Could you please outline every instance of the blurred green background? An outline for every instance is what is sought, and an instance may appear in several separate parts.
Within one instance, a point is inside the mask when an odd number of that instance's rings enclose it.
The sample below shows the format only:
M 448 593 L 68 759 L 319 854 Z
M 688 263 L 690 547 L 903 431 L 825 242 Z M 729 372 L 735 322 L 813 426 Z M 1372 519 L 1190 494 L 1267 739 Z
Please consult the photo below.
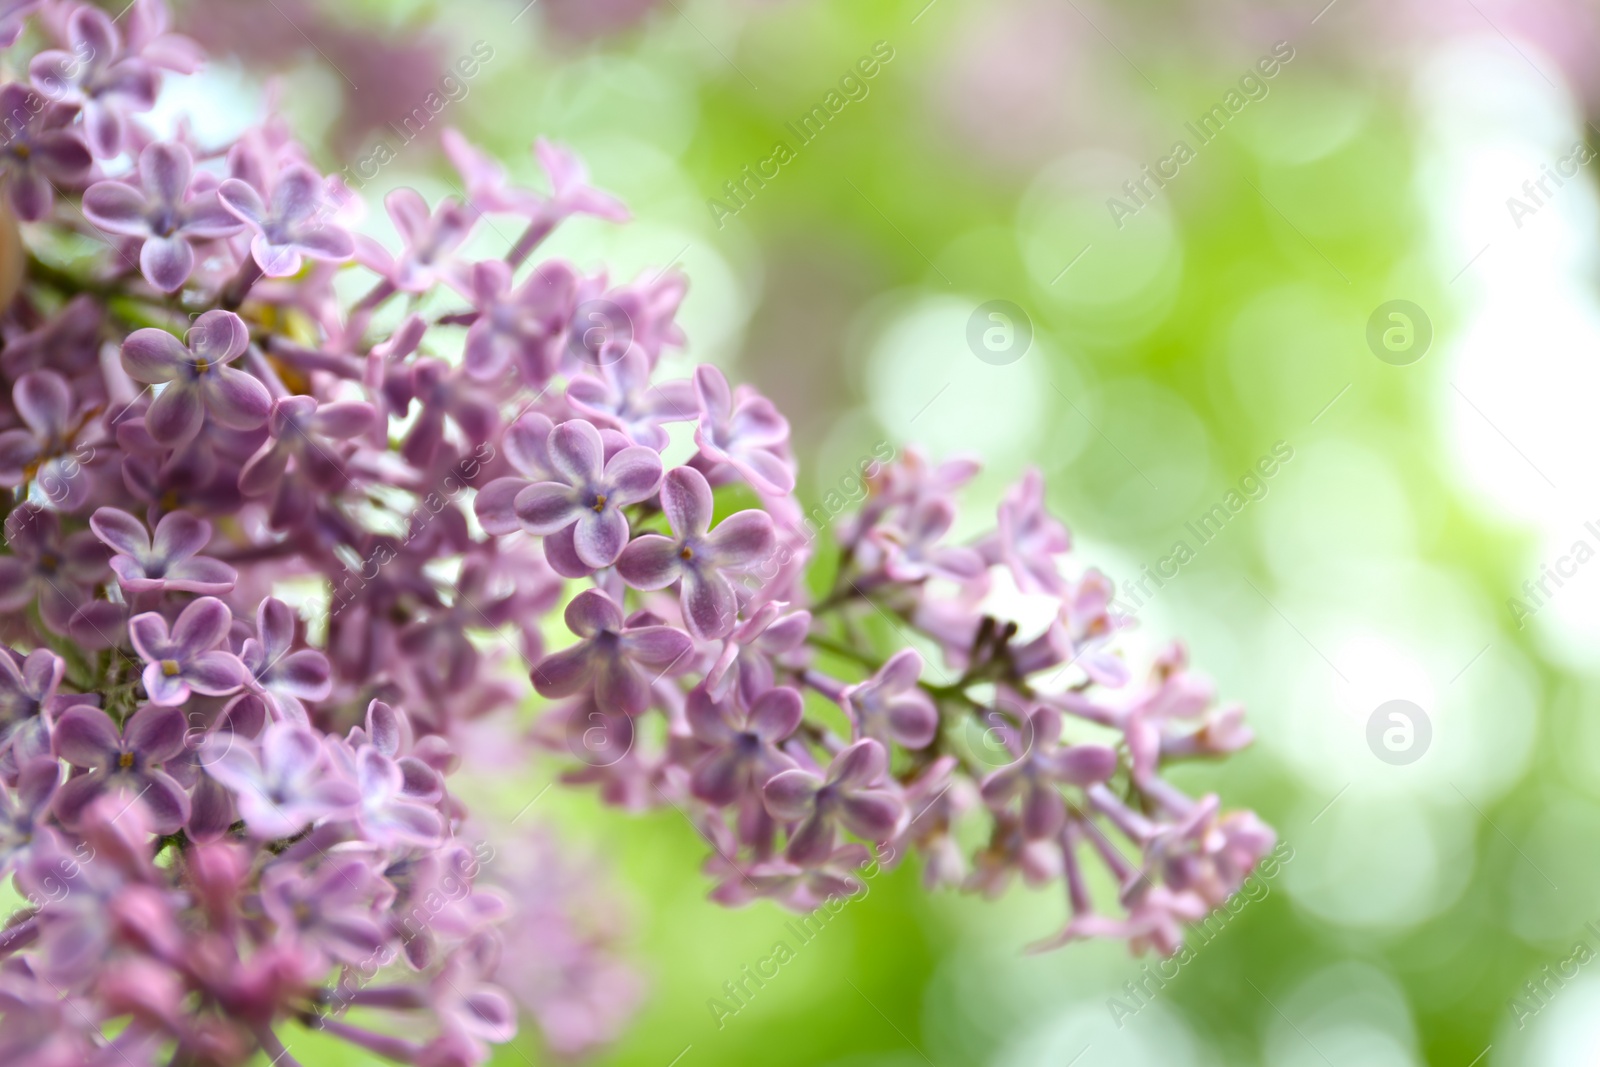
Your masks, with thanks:
M 815 502 L 880 441 L 980 456 L 986 472 L 965 497 L 975 527 L 1027 464 L 1041 466 L 1081 559 L 1126 584 L 1159 559 L 1274 446 L 1293 450 L 1260 493 L 1153 596 L 1139 598 L 1137 642 L 1183 637 L 1224 698 L 1245 702 L 1259 741 L 1225 766 L 1181 770 L 1178 784 L 1257 809 L 1293 847 L 1293 861 L 1139 1013 L 1117 1024 L 1107 1004 L 1146 964 L 1112 943 L 1023 955 L 1061 920 L 1059 893 L 1016 890 L 997 903 L 922 893 L 914 869 L 879 876 L 736 1015 L 718 1025 L 706 1002 L 770 949 L 791 916 L 766 903 L 731 912 L 704 901 L 703 843 L 677 811 L 632 818 L 548 783 L 555 765 L 532 769 L 488 801 L 509 816 L 527 804 L 611 867 L 651 994 L 634 1026 L 599 1062 L 644 1067 L 738 1065 L 1592 1064 L 1600 1061 L 1600 965 L 1514 1007 L 1600 918 L 1600 730 L 1595 707 L 1600 568 L 1572 564 L 1575 541 L 1600 546 L 1595 462 L 1596 200 L 1588 150 L 1596 16 L 1579 4 L 1409 0 L 1396 4 L 1086 3 L 1015 0 L 692 2 L 465 0 L 292 6 L 218 2 L 190 12 L 186 26 L 235 56 L 173 95 L 205 131 L 256 115 L 271 70 L 298 125 L 320 139 L 329 171 L 359 163 L 382 141 L 397 148 L 362 193 L 411 183 L 433 198 L 453 192 L 430 131 L 408 146 L 382 121 L 407 112 L 477 40 L 494 50 L 441 116 L 537 182 L 528 144 L 539 134 L 572 144 L 637 216 L 629 227 L 575 222 L 551 250 L 624 277 L 678 263 L 689 277 L 686 360 L 713 360 L 772 395 L 793 421 L 805 495 Z M 1369 744 L 1369 719 L 1391 699 L 1419 708 L 1431 738 L 1396 764 Z M 833 93 L 845 101 L 809 142 L 788 128 Z M 1028 331 L 1027 349 L 1010 361 L 969 342 L 974 319 L 1004 347 Z M 364 1063 L 305 1036 L 296 1053 L 305 1063 Z M 531 1037 L 498 1054 L 497 1065 L 548 1062 Z M 994 300 L 1020 311 L 992 321 L 978 309 Z M 1563 558 L 1561 583 L 1526 592 Z

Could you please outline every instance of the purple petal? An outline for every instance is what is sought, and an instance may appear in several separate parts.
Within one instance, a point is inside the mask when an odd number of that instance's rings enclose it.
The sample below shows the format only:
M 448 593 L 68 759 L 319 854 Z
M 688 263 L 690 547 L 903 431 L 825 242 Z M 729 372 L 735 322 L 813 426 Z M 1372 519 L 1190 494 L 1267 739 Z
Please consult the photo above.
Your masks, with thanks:
M 615 562 L 628 541 L 629 529 L 627 521 L 621 513 L 609 507 L 599 513 L 589 509 L 579 509 L 574 531 L 574 546 L 579 559 L 592 568 L 608 567 Z
M 197 557 L 182 561 L 167 568 L 159 586 L 165 589 L 203 594 L 218 594 L 231 592 L 237 583 L 238 573 L 233 567 L 218 560 L 205 557 Z
M 1115 750 L 1101 746 L 1082 744 L 1064 749 L 1053 754 L 1050 760 L 1052 771 L 1059 780 L 1076 785 L 1084 786 L 1106 781 L 1117 770 L 1118 760 Z
M 303 253 L 311 258 L 332 261 L 340 261 L 350 258 L 354 251 L 354 240 L 347 232 L 332 226 L 322 225 L 310 230 L 302 231 L 296 235 L 296 245 Z
M 192 602 L 180 613 L 172 628 L 172 643 L 180 658 L 187 659 L 216 647 L 228 633 L 233 617 L 226 604 L 217 598 L 208 596 Z
M 748 760 L 737 748 L 729 746 L 711 753 L 694 768 L 690 780 L 690 791 L 695 797 L 717 806 L 725 806 L 740 798 L 743 786 L 748 779 Z
M 575 418 L 556 426 L 551 433 L 548 443 L 548 450 L 550 461 L 557 474 L 572 486 L 582 486 L 598 482 L 602 473 L 603 446 L 599 432 L 590 422 Z
M 771 556 L 776 546 L 776 535 L 773 520 L 765 511 L 751 509 L 738 512 L 722 521 L 710 535 L 706 543 L 716 562 L 727 569 L 748 569 Z
M 594 673 L 593 648 L 586 642 L 547 656 L 532 669 L 531 678 L 536 690 L 541 696 L 556 698 L 574 695 L 586 687 Z
M 770 689 L 757 699 L 749 715 L 749 728 L 765 741 L 775 744 L 788 738 L 798 727 L 803 717 L 803 700 L 797 691 L 788 687 Z
M 662 481 L 662 466 L 660 455 L 652 448 L 636 445 L 622 449 L 605 464 L 604 479 L 615 504 L 624 505 L 644 500 L 654 494 Z M 704 517 L 709 521 L 709 509 Z
M 737 623 L 737 600 L 731 583 L 719 573 L 688 569 L 683 572 L 681 599 L 684 621 L 691 633 L 703 640 L 720 638 L 731 632 Z
M 868 790 L 841 797 L 838 809 L 840 821 L 851 833 L 868 840 L 883 841 L 893 836 L 905 811 L 904 804 L 896 793 L 886 790 Z
M 230 367 L 213 367 L 202 379 L 201 387 L 204 393 L 206 406 L 217 423 L 232 429 L 253 429 L 265 423 L 271 410 L 272 400 L 264 385 L 252 375 Z
M 1022 811 L 1022 829 L 1025 836 L 1032 840 L 1043 840 L 1056 837 L 1065 821 L 1065 801 L 1061 794 L 1052 786 L 1046 783 L 1037 783 L 1025 793 Z
M 167 674 L 161 661 L 148 662 L 141 676 L 144 687 L 151 703 L 166 706 L 177 706 L 183 704 L 191 694 L 190 688 L 183 674 L 171 675 Z
M 158 443 L 174 447 L 185 444 L 198 434 L 204 422 L 206 408 L 202 401 L 200 390 L 188 382 L 171 382 L 155 399 L 145 414 L 145 428 Z
M 272 191 L 272 217 L 279 220 L 300 220 L 312 215 L 321 201 L 321 178 L 313 169 L 301 164 L 290 165 L 280 174 Z
M 303 700 L 323 700 L 332 691 L 331 664 L 325 655 L 315 649 L 303 649 L 290 654 L 279 661 L 273 672 L 273 688 Z
M 37 370 L 25 374 L 18 379 L 13 389 L 13 402 L 17 413 L 38 436 L 46 439 L 64 437 L 73 414 L 73 400 L 71 390 L 65 379 L 53 371 Z
M 693 648 L 693 643 L 684 632 L 668 626 L 635 626 L 623 632 L 618 643 L 622 653 L 629 658 L 650 666 L 668 668 L 674 665 Z
M 628 585 L 636 589 L 651 590 L 664 588 L 680 577 L 683 565 L 678 542 L 661 535 L 647 534 L 633 539 L 623 550 L 616 562 L 617 571 Z
M 521 524 L 514 507 L 516 495 L 529 484 L 526 479 L 518 476 L 508 476 L 493 480 L 477 491 L 474 501 L 474 511 L 480 523 L 486 532 L 493 535 L 505 535 L 521 529 Z
M 151 233 L 147 217 L 150 207 L 143 193 L 134 187 L 119 181 L 101 181 L 89 187 L 83 195 L 83 212 L 96 226 L 115 234 L 134 236 L 146 236 Z
M 803 818 L 812 811 L 817 793 L 824 783 L 810 772 L 802 769 L 794 769 L 778 773 L 766 783 L 762 791 L 763 803 L 773 818 L 785 821 L 793 821 Z
M 202 550 L 210 539 L 212 528 L 208 521 L 180 511 L 174 511 L 163 517 L 157 524 L 152 545 L 152 553 L 156 558 L 169 562 L 175 562 L 193 556 Z
M 513 505 L 516 514 L 524 529 L 537 534 L 549 534 L 571 525 L 585 511 L 575 498 L 572 488 L 559 482 L 540 482 L 526 485 L 516 494 Z
M 124 511 L 110 507 L 103 507 L 96 510 L 88 522 L 96 537 L 116 551 L 140 559 L 148 557 L 151 551 L 151 543 L 145 527 L 138 519 Z
M 619 712 L 631 716 L 641 715 L 648 708 L 650 700 L 650 681 L 624 657 L 616 656 L 608 658 L 595 657 L 595 704 L 603 712 Z
M 938 731 L 938 714 L 931 702 L 922 694 L 909 694 L 889 704 L 887 715 L 892 737 L 908 748 L 922 749 L 932 742 Z
M 154 201 L 169 207 L 178 207 L 187 192 L 193 168 L 193 159 L 189 150 L 179 142 L 156 142 L 145 147 L 139 156 L 139 168 L 141 180 L 147 192 Z
M 245 182 L 235 178 L 230 178 L 223 181 L 217 191 L 219 200 L 228 211 L 242 221 L 258 228 L 265 222 L 267 209 L 258 192 Z
M 235 691 L 245 684 L 249 677 L 248 671 L 238 657 L 230 653 L 219 650 L 203 653 L 185 664 L 183 677 L 195 692 L 207 695 L 224 695 Z
M 546 535 L 543 540 L 543 549 L 546 561 L 557 574 L 565 578 L 583 578 L 591 576 L 595 569 L 584 563 L 578 556 L 574 546 L 575 524 L 552 534 Z
M 837 833 L 832 820 L 817 811 L 804 820 L 790 838 L 785 854 L 790 861 L 802 867 L 814 866 L 825 862 L 833 853 L 837 839 Z
M 172 759 L 184 750 L 188 723 L 183 713 L 175 708 L 145 705 L 129 719 L 124 730 L 124 740 L 128 747 L 150 762 L 159 763 Z
M 385 208 L 397 231 L 408 245 L 414 245 L 426 232 L 431 213 L 424 198 L 415 190 L 408 187 L 400 187 L 387 194 L 384 199 Z
M 152 384 L 171 381 L 191 360 L 190 351 L 176 338 L 162 329 L 144 328 L 131 333 L 122 344 L 121 359 L 124 370 L 137 382 Z
M 57 818 L 68 828 L 76 827 L 87 807 L 106 791 L 106 778 L 104 773 L 99 771 L 66 780 L 56 793 L 53 809 Z
M 157 612 L 146 612 L 132 617 L 128 622 L 129 638 L 135 649 L 142 658 L 148 661 L 158 660 L 167 655 L 171 642 L 168 625 L 163 617 Z
M 731 394 L 725 377 L 718 369 L 708 364 L 702 364 L 696 370 L 694 376 L 694 385 L 697 397 L 703 412 L 716 422 L 723 422 L 730 416 L 732 409 Z
M 852 790 L 874 785 L 881 781 L 888 769 L 887 753 L 880 743 L 871 739 L 862 739 L 843 749 L 834 759 L 828 771 L 828 782 L 846 790 Z
M 593 637 L 604 632 L 616 632 L 622 629 L 624 619 L 621 610 L 611 598 L 597 590 L 591 589 L 578 593 L 564 611 L 564 620 L 571 631 L 584 637 Z
M 75 704 L 59 717 L 52 732 L 52 747 L 55 755 L 73 765 L 88 768 L 103 766 L 114 761 L 120 750 L 121 735 L 108 714 L 96 708 Z
M 144 242 L 140 252 L 140 266 L 142 274 L 155 288 L 168 293 L 176 292 L 188 279 L 193 270 L 195 258 L 192 246 L 181 236 L 152 236 Z
M 151 828 L 158 833 L 174 833 L 188 821 L 190 813 L 190 799 L 186 791 L 170 775 L 157 771 L 150 771 L 142 776 L 146 787 L 139 794 L 152 819 Z
M 661 507 L 675 533 L 681 538 L 692 538 L 697 540 L 705 535 L 709 529 L 713 513 L 713 498 L 711 489 L 703 474 L 693 467 L 677 467 L 666 474 L 661 482 L 660 495 Z

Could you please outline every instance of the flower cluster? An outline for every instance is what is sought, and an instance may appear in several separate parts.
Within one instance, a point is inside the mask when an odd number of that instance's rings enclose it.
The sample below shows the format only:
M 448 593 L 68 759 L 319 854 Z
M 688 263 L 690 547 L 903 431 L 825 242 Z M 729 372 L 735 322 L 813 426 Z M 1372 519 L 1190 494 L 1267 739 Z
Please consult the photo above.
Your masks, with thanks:
M 539 143 L 548 193 L 512 187 L 499 165 L 452 132 L 445 144 L 467 194 L 432 205 L 405 188 L 384 201 L 401 247 L 350 232 L 351 200 L 274 117 L 220 147 L 148 125 L 164 77 L 199 63 L 198 48 L 170 31 L 159 0 L 139 0 L 120 21 L 72 0 L 11 4 L 13 51 L 44 43 L 8 85 L 0 185 L 26 232 L 27 276 L 0 323 L 0 453 L 5 543 L 0 569 L 0 865 L 27 902 L 0 931 L 0 1063 L 241 1065 L 255 1055 L 294 1065 L 282 1028 L 305 1024 L 393 1061 L 431 1067 L 477 1064 L 515 1032 L 519 1002 L 562 1054 L 612 1037 L 639 994 L 607 928 L 584 915 L 585 871 L 562 866 L 543 837 L 524 844 L 541 862 L 503 863 L 475 838 L 450 776 L 486 729 L 513 755 L 551 746 L 579 761 L 566 775 L 620 806 L 682 811 L 711 845 L 712 898 L 732 905 L 763 896 L 802 910 L 853 884 L 870 847 L 924 857 L 927 881 L 996 894 L 1014 877 L 1065 885 L 1070 917 L 1054 941 L 1104 935 L 1175 952 L 1184 925 L 1224 900 L 1273 841 L 1259 820 L 1181 792 L 1161 776 L 1170 761 L 1229 753 L 1250 740 L 1237 708 L 1220 709 L 1175 646 L 1137 683 L 1120 655 L 1108 581 L 1067 567 L 1068 538 L 1031 473 L 1005 498 L 992 531 L 957 543 L 953 495 L 977 468 L 907 453 L 871 469 L 864 507 L 821 539 L 799 504 L 787 423 L 771 401 L 705 364 L 671 377 L 683 278 L 664 271 L 622 285 L 534 253 L 569 216 L 626 217 L 565 149 Z M 486 214 L 520 222 L 520 236 L 493 259 L 468 255 Z M 1053 622 L 1024 633 L 1007 610 L 1028 597 L 1049 605 Z M 545 648 L 545 620 L 559 610 L 573 639 Z M 530 700 L 545 707 L 531 735 L 513 724 Z

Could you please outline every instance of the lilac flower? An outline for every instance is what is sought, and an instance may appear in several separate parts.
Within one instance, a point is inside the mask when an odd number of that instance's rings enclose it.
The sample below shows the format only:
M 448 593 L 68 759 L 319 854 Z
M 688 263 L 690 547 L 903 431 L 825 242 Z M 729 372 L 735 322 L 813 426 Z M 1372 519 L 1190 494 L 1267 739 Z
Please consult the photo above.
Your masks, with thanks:
M 53 730 L 55 753 L 61 759 L 88 772 L 69 778 L 58 792 L 53 809 L 67 827 L 76 826 L 91 803 L 113 789 L 124 789 L 143 803 L 158 833 L 172 833 L 188 821 L 190 798 L 177 781 L 164 771 L 161 766 L 184 752 L 187 723 L 179 709 L 149 704 L 136 711 L 121 731 L 103 710 L 78 705 L 65 710 Z
M 722 651 L 706 674 L 706 685 L 713 698 L 721 699 L 724 690 L 730 683 L 735 684 L 742 700 L 748 705 L 775 683 L 774 657 L 793 652 L 802 646 L 810 629 L 812 617 L 808 611 L 786 612 L 787 603 L 768 601 L 724 639 Z
M 166 591 L 212 594 L 227 593 L 233 589 L 238 577 L 234 567 L 200 554 L 212 538 L 212 524 L 181 511 L 168 512 L 156 525 L 153 539 L 139 519 L 119 509 L 107 507 L 98 509 L 90 518 L 90 527 L 96 537 L 115 552 L 109 563 L 123 589 L 130 593 Z
M 911 749 L 922 749 L 933 741 L 939 725 L 938 715 L 930 698 L 918 687 L 924 661 L 914 649 L 905 649 L 893 656 L 869 678 L 843 690 L 841 704 L 857 726 L 857 737 L 871 737 L 886 745 L 892 742 Z
M 694 766 L 689 785 L 693 795 L 714 805 L 725 806 L 760 788 L 778 772 L 795 768 L 795 762 L 777 747 L 795 732 L 804 714 L 799 691 L 786 687 L 770 689 L 758 698 L 747 715 L 739 715 L 730 702 L 713 700 L 701 685 L 689 693 L 685 709 L 687 722 L 695 738 L 711 748 Z
M 332 961 L 354 966 L 378 956 L 388 941 L 374 913 L 383 884 L 367 859 L 350 856 L 329 856 L 310 870 L 295 864 L 273 864 L 262 873 L 261 910 L 283 931 L 290 931 L 297 942 L 311 946 Z
M 18 377 L 12 391 L 13 405 L 27 428 L 0 432 L 0 486 L 13 487 L 34 481 L 58 510 L 72 512 L 81 507 L 89 494 L 89 478 L 84 477 L 75 442 L 89 416 L 74 401 L 72 390 L 65 378 L 51 370 L 35 370 Z
M 441 143 L 446 155 L 459 174 L 467 191 L 466 202 L 482 213 L 495 212 L 532 215 L 538 210 L 540 199 L 530 191 L 513 188 L 509 185 L 504 167 L 490 155 L 475 147 L 453 127 L 442 130 Z
M 446 418 L 453 420 L 474 448 L 487 442 L 499 426 L 499 411 L 494 399 L 460 368 L 453 369 L 441 360 L 423 359 L 412 366 L 411 393 L 421 410 L 402 446 L 401 455 L 408 463 L 425 468 L 432 462 L 444 443 Z
M 173 706 L 184 704 L 192 692 L 208 695 L 225 695 L 240 689 L 250 677 L 244 665 L 235 654 L 216 648 L 227 634 L 233 618 L 226 605 L 215 597 L 203 597 L 190 603 L 178 616 L 170 631 L 165 617 L 154 611 L 134 616 L 129 622 L 130 641 L 146 665 L 141 677 L 150 700 L 156 705 Z
M 223 206 L 255 232 L 250 248 L 256 263 L 267 277 L 288 277 L 299 272 L 304 258 L 337 262 L 351 258 L 355 245 L 349 234 L 330 223 L 323 215 L 324 197 L 319 176 L 308 167 L 295 163 L 279 174 L 271 189 L 270 203 L 252 186 L 237 178 L 224 179 L 217 191 Z
M 283 528 L 294 525 L 313 508 L 313 489 L 327 494 L 350 481 L 341 458 L 344 451 L 338 443 L 361 435 L 376 419 L 376 409 L 368 402 L 340 401 L 321 404 L 312 396 L 285 396 L 273 401 L 268 423 L 270 438 L 239 472 L 239 489 L 247 498 L 275 494 L 272 522 L 275 527 Z M 285 478 L 292 461 L 296 477 Z
M 209 745 L 201 762 L 206 773 L 233 792 L 242 818 L 253 835 L 266 840 L 291 837 L 318 820 L 352 813 L 361 799 L 355 784 L 338 775 L 316 735 L 309 727 L 290 722 L 269 724 L 258 742 L 237 735 L 213 747 L 219 750 L 213 754 Z
M 737 622 L 738 600 L 728 574 L 746 571 L 770 557 L 776 542 L 773 520 L 765 511 L 750 508 L 727 517 L 712 531 L 713 499 L 709 484 L 698 470 L 682 466 L 666 474 L 661 486 L 661 505 L 675 536 L 643 535 L 630 542 L 617 560 L 618 573 L 632 587 L 654 591 L 680 581 L 683 617 L 687 628 L 699 639 L 713 639 L 729 634 Z
M 580 212 L 616 222 L 628 221 L 629 214 L 625 206 L 615 198 L 588 185 L 588 170 L 578 157 L 564 146 L 539 138 L 535 144 L 535 155 L 551 181 L 552 193 L 544 210 L 556 219 Z
M 769 780 L 762 790 L 766 807 L 775 819 L 798 824 L 790 834 L 785 856 L 802 867 L 823 863 L 834 851 L 839 826 L 869 841 L 885 841 L 894 835 L 906 813 L 900 795 L 886 784 L 888 755 L 880 743 L 867 737 L 845 748 L 835 756 L 824 778 L 807 769 L 784 770 Z
M 91 588 L 105 577 L 107 554 L 91 532 L 81 531 L 62 537 L 58 513 L 25 505 L 12 511 L 5 521 L 5 539 L 12 555 L 0 557 L 0 612 L 16 612 L 37 601 L 43 622 L 55 632 L 64 635 L 77 609 L 91 598 Z
M 82 109 L 89 146 L 97 158 L 112 159 L 122 150 L 129 113 L 148 111 L 154 106 L 160 77 L 145 60 L 124 54 L 121 37 L 111 16 L 86 4 L 75 9 L 66 23 L 71 51 L 49 50 L 38 53 L 28 65 L 31 79 L 40 92 L 53 99 L 78 104 Z
M 585 418 L 617 428 L 635 442 L 659 450 L 666 447 L 669 439 L 663 424 L 676 421 L 690 421 L 699 411 L 692 383 L 686 379 L 652 384 L 649 358 L 641 348 L 631 347 L 617 359 L 599 365 L 596 376 L 575 376 L 567 387 L 567 399 L 574 409 Z
M 38 838 L 52 834 L 46 819 L 59 786 L 60 766 L 56 759 L 46 756 L 30 760 L 21 768 L 13 797 L 10 791 L 0 789 L 0 877 L 5 877 L 25 861 Z
M 1062 524 L 1048 513 L 1045 507 L 1043 478 L 1036 468 L 1030 468 L 1019 483 L 1011 488 L 999 506 L 997 528 L 993 536 L 984 540 L 979 546 L 988 563 L 1006 565 L 1022 592 L 1062 594 L 1066 589 L 1066 584 L 1059 571 L 1054 557 L 1071 548 L 1070 534 Z
M 354 769 L 360 800 L 354 816 L 366 837 L 383 847 L 417 846 L 428 847 L 435 845 L 446 828 L 438 813 L 430 803 L 417 799 L 406 792 L 405 772 L 397 763 L 373 746 L 365 746 L 355 754 Z
M 701 365 L 695 372 L 694 381 L 699 407 L 695 442 L 709 459 L 729 464 L 759 491 L 781 495 L 791 492 L 795 483 L 794 473 L 781 452 L 790 435 L 788 423 L 768 400 L 743 388 L 736 394 L 730 391 L 726 380 L 720 371 L 709 365 Z
M 530 485 L 518 493 L 513 506 L 526 531 L 546 535 L 546 551 L 559 572 L 563 568 L 558 560 L 572 558 L 591 569 L 613 565 L 627 543 L 629 530 L 622 508 L 653 496 L 663 477 L 660 455 L 646 446 L 628 446 L 606 459 L 601 435 L 590 422 L 574 419 L 554 427 L 546 444 L 555 479 Z M 559 551 L 551 554 L 552 543 Z
M 1014 746 L 1022 750 L 1015 761 L 989 774 L 981 784 L 983 799 L 993 807 L 1004 807 L 1020 795 L 1022 799 L 1022 830 L 1033 841 L 1054 837 L 1060 830 L 1066 815 L 1066 803 L 1057 786 L 1063 784 L 1086 786 L 1107 780 L 1117 769 L 1116 752 L 1098 745 L 1060 745 L 1062 722 L 1059 711 L 1042 705 L 1029 713 L 1028 722 Z
M 392 257 L 374 242 L 363 242 L 358 250 L 364 266 L 385 278 L 400 292 L 420 293 L 430 289 L 450 265 L 450 255 L 468 238 L 476 215 L 458 201 L 446 198 L 432 214 L 421 195 L 411 188 L 398 188 L 385 196 L 385 207 L 404 244 L 401 255 Z
M 331 665 L 324 653 L 312 648 L 293 649 L 295 634 L 295 618 L 293 610 L 281 600 L 269 596 L 262 600 L 257 612 L 255 636 L 245 640 L 238 655 L 253 679 L 245 684 L 263 695 L 278 717 L 305 723 L 307 716 L 302 700 L 318 701 L 327 697 L 332 689 Z
M 70 117 L 69 109 L 50 103 L 20 83 L 0 85 L 0 113 L 4 136 L 0 143 L 0 173 L 12 208 L 22 221 L 39 221 L 48 216 L 54 203 L 54 187 L 58 184 L 75 185 L 88 175 L 94 159 L 76 132 L 62 127 Z
M 911 509 L 903 526 L 885 523 L 869 534 L 870 540 L 884 551 L 884 570 L 894 581 L 915 582 L 931 578 L 941 578 L 960 583 L 970 582 L 984 574 L 984 559 L 973 549 L 938 544 L 954 524 L 955 510 L 949 500 L 933 499 L 919 504 Z
M 158 142 L 144 147 L 139 158 L 139 186 L 117 181 L 99 181 L 83 194 L 83 211 L 92 223 L 111 233 L 142 239 L 139 262 L 144 277 L 163 292 L 177 292 L 189 278 L 195 265 L 193 242 L 228 236 L 242 229 L 244 224 L 223 208 L 214 189 L 197 193 L 192 190 L 193 157 L 183 144 Z
M 548 656 L 533 668 L 532 681 L 541 696 L 556 698 L 574 695 L 592 685 L 601 709 L 614 709 L 629 715 L 640 715 L 650 703 L 650 679 L 668 671 L 692 649 L 692 643 L 686 634 L 648 618 L 625 622 L 621 611 L 611 599 L 598 590 L 586 590 L 574 598 L 564 611 L 567 627 L 582 640 L 574 646 Z
M 500 260 L 491 260 L 473 264 L 462 290 L 478 314 L 468 329 L 465 347 L 465 366 L 469 374 L 482 381 L 494 378 L 510 366 L 517 366 L 529 381 L 545 382 L 557 372 L 554 349 L 571 315 L 576 301 L 577 276 L 566 264 L 544 264 L 519 286 L 512 289 L 512 267 Z
M 65 671 L 65 661 L 48 649 L 35 649 L 19 660 L 7 649 L 0 649 L 0 749 L 9 746 L 16 731 L 40 719 L 52 703 Z
M 166 384 L 145 415 L 145 427 L 156 442 L 176 448 L 198 435 L 208 416 L 225 428 L 247 430 L 261 426 L 267 420 L 272 400 L 262 383 L 247 372 L 226 366 L 245 352 L 250 338 L 242 319 L 228 310 L 211 310 L 199 316 L 189 333 L 187 346 L 165 330 L 144 328 L 130 334 L 122 346 L 122 366 L 132 379 L 149 384 Z

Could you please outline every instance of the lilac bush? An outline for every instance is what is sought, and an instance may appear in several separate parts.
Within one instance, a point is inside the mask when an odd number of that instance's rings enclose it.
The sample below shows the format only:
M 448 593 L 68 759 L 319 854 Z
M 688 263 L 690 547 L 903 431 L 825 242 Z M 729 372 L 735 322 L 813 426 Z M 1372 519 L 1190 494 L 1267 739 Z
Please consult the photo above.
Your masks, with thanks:
M 429 1067 L 478 1064 L 527 1017 L 555 1052 L 572 1056 L 617 1035 L 643 989 L 618 953 L 615 909 L 596 907 L 588 868 L 562 859 L 546 832 L 526 828 L 497 855 L 451 781 L 488 735 L 503 758 L 528 762 L 553 749 L 569 784 L 595 787 L 605 803 L 687 820 L 706 843 L 710 898 L 730 906 L 765 898 L 802 911 L 858 884 L 862 864 L 921 855 L 925 882 L 996 896 L 1015 880 L 1063 887 L 1066 919 L 1044 945 L 1101 936 L 1172 954 L 1190 923 L 1233 894 L 1274 838 L 1255 816 L 1182 791 L 1162 775 L 1173 761 L 1227 755 L 1251 740 L 1237 707 L 1220 707 L 1175 644 L 1138 677 L 1104 575 L 1074 564 L 1037 472 L 1024 473 L 987 530 L 966 538 L 955 495 L 978 467 L 906 452 L 863 464 L 868 491 L 857 514 L 816 522 L 801 503 L 788 423 L 772 401 L 713 367 L 681 364 L 683 278 L 666 271 L 621 284 L 536 253 L 569 216 L 626 217 L 564 148 L 537 144 L 550 192 L 511 187 L 500 165 L 452 131 L 444 139 L 471 205 L 400 190 L 385 202 L 404 245 L 396 251 L 342 228 L 344 191 L 274 117 L 223 146 L 155 133 L 144 116 L 193 44 L 170 32 L 158 0 L 138 0 L 125 34 L 94 7 L 57 0 L 17 40 L 49 46 L 9 64 L 35 80 L 0 87 L 22 114 L 0 156 L 13 214 L 25 219 L 29 272 L 0 321 L 0 513 L 0 870 L 25 901 L 0 932 L 0 1062 L 38 1067 L 243 1064 L 257 1054 L 292 1067 L 293 1028 L 307 1026 L 392 1061 Z M 522 231 L 498 257 L 470 258 L 485 213 L 521 221 Z M 1029 631 L 1012 614 L 1052 620 Z

